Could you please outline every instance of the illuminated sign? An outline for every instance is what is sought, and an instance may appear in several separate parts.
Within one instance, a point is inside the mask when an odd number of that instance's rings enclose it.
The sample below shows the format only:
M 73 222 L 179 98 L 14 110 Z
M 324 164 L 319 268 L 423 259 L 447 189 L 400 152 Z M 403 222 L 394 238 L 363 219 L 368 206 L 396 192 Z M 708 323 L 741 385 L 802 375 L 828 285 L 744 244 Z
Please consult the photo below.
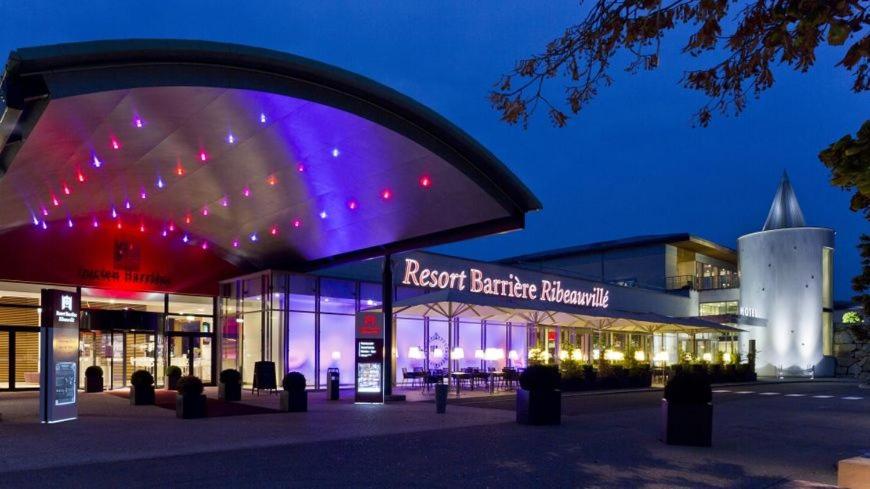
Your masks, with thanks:
M 384 399 L 384 370 L 383 366 L 384 358 L 383 348 L 384 344 L 383 335 L 383 314 L 377 313 L 362 312 L 357 314 L 356 320 L 355 363 L 356 389 L 355 402 L 363 402 L 382 403 Z
M 41 337 L 40 346 L 40 420 L 45 423 L 52 423 L 76 419 L 77 415 L 77 396 L 79 344 L 79 326 L 80 298 L 79 294 L 61 290 L 43 289 L 41 296 L 42 315 L 40 333 Z
M 605 308 L 609 307 L 609 290 L 603 287 L 593 287 L 586 289 L 565 287 L 561 279 L 541 278 L 535 282 L 524 281 L 516 271 L 508 273 L 506 277 L 491 276 L 479 268 L 470 267 L 466 270 L 447 270 L 424 267 L 418 259 L 405 258 L 401 284 L 405 285 L 441 289 L 467 290 L 472 293 L 553 303 L 559 303 L 586 307 Z

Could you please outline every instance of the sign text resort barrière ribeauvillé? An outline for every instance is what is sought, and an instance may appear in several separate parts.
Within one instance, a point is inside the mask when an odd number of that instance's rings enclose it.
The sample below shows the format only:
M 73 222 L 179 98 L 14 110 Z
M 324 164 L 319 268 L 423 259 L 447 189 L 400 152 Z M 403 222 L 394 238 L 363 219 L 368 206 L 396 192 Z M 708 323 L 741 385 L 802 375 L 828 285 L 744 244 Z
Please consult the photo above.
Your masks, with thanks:
M 406 257 L 402 284 L 407 285 L 444 289 L 468 290 L 472 293 L 567 304 L 587 307 L 608 308 L 609 291 L 600 287 L 593 287 L 591 291 L 563 288 L 560 280 L 541 279 L 540 284 L 524 282 L 516 275 L 510 273 L 507 279 L 486 277 L 482 270 L 470 267 L 467 271 L 453 272 L 421 267 L 420 261 Z

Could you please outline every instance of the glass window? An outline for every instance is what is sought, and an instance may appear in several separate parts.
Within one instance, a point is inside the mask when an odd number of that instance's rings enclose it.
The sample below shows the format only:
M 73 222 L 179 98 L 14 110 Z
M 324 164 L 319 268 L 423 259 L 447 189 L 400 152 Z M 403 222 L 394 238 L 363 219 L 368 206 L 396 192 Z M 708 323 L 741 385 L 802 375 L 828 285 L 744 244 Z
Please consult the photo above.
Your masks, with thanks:
M 382 286 L 378 283 L 373 283 L 365 282 L 360 284 L 360 305 L 361 309 L 378 306 L 382 304 Z
M 206 317 L 189 315 L 190 316 L 167 316 L 165 322 L 165 330 L 168 331 L 195 332 L 213 332 L 213 323 L 211 315 Z
M 354 385 L 354 370 L 355 360 L 354 356 L 355 334 L 355 316 L 332 314 L 323 314 L 320 320 L 320 379 L 321 385 L 326 385 L 326 378 L 327 368 L 336 367 L 340 369 L 341 385 Z
M 498 354 L 494 359 L 487 361 L 487 366 L 493 368 L 499 371 L 506 365 L 508 351 L 506 339 L 506 325 L 501 323 L 487 323 L 486 328 L 486 348 Z
M 460 369 L 467 368 L 481 368 L 481 359 L 475 357 L 475 351 L 482 350 L 481 339 L 481 325 L 480 321 L 461 321 L 459 324 L 459 336 L 458 341 L 454 338 L 454 345 L 463 349 L 464 358 L 455 362 L 454 366 Z
M 169 314 L 186 315 L 213 315 L 213 299 L 209 296 L 192 296 L 169 294 Z
M 294 371 L 302 373 L 305 377 L 309 386 L 313 386 L 315 379 L 315 317 L 314 313 L 298 312 L 289 312 L 288 352 L 287 357 L 287 371 Z
M 15 360 L 15 388 L 39 388 L 39 350 L 40 334 L 36 332 L 15 331 L 15 338 L 14 356 Z
M 261 311 L 244 314 L 237 322 L 241 324 L 242 338 L 242 345 L 243 359 L 242 363 L 243 383 L 253 383 L 254 363 L 263 360 L 262 341 L 263 328 Z
M 725 301 L 723 302 L 717 302 L 703 303 L 699 304 L 699 316 L 705 316 L 721 315 L 732 314 L 738 314 L 738 301 Z
M 289 309 L 296 311 L 315 311 L 316 277 L 300 275 L 292 275 L 290 278 L 290 295 L 288 299 L 289 303 Z
M 320 287 L 321 301 L 320 308 L 321 312 L 351 314 L 355 314 L 356 310 L 356 304 L 355 283 L 350 281 L 322 278 Z
M 401 383 L 403 379 L 401 371 L 412 372 L 415 368 L 422 369 L 424 365 L 423 355 L 425 350 L 424 341 L 424 323 L 422 318 L 406 318 L 398 317 L 396 320 L 396 330 L 397 360 L 396 364 L 397 374 L 397 380 Z

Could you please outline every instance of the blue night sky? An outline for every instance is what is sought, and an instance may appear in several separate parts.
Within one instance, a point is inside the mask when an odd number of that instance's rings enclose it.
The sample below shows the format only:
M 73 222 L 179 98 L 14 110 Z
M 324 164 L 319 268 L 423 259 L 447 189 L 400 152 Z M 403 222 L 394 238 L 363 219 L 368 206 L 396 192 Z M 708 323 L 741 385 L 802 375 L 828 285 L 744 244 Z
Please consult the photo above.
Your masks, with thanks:
M 716 118 L 708 129 L 692 128 L 691 115 L 706 100 L 701 94 L 682 89 L 677 82 L 692 60 L 674 56 L 685 37 L 679 34 L 666 47 L 661 70 L 630 76 L 614 70 L 615 82 L 566 128 L 556 130 L 543 118 L 536 118 L 527 130 L 502 123 L 486 101 L 489 87 L 519 59 L 536 52 L 578 17 L 577 1 L 309 2 L 165 2 L 80 1 L 57 7 L 61 2 L 0 0 L 0 51 L 4 55 L 16 47 L 111 38 L 183 38 L 233 42 L 281 50 L 339 66 L 386 84 L 436 110 L 472 135 L 504 161 L 544 203 L 544 211 L 528 216 L 527 230 L 440 247 L 441 252 L 485 259 L 636 235 L 687 231 L 734 248 L 739 235 L 761 229 L 782 171 L 788 170 L 808 224 L 836 229 L 835 292 L 838 299 L 850 298 L 849 279 L 860 269 L 856 245 L 860 232 L 870 232 L 866 220 L 848 210 L 848 194 L 828 185 L 828 171 L 815 157 L 821 149 L 848 132 L 854 133 L 870 112 L 869 96 L 850 93 L 851 79 L 845 71 L 835 67 L 839 52 L 820 50 L 816 68 L 806 75 L 779 69 L 775 86 L 736 118 Z

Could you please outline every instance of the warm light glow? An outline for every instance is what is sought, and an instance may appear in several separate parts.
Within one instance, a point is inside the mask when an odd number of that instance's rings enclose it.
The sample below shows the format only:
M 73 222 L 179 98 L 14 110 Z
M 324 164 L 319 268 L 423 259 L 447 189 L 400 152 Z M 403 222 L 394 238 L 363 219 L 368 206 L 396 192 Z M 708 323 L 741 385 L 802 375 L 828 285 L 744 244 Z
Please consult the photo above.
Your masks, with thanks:
M 85 182 L 85 178 L 84 174 L 80 171 L 78 171 L 77 174 L 77 179 L 79 183 L 83 183 Z
M 484 359 L 488 361 L 497 361 L 505 358 L 504 350 L 498 348 L 486 348 Z
M 184 167 L 179 163 L 176 167 L 176 168 L 175 172 L 177 176 L 183 176 L 185 172 Z
M 170 222 L 168 226 L 168 230 L 171 232 L 173 232 L 175 229 L 174 223 Z
M 415 346 L 411 346 L 408 351 L 408 358 L 411 359 L 423 359 L 424 355 L 422 351 L 419 347 Z
M 277 179 L 275 175 L 272 175 L 267 178 L 267 183 L 271 186 L 272 186 L 276 185 L 277 181 Z
M 278 230 L 277 226 L 272 226 L 270 230 L 270 234 L 273 236 L 275 236 L 278 234 Z
M 139 228 L 140 232 L 144 233 L 146 229 L 144 225 L 145 224 L 140 224 L 140 226 Z
M 190 224 L 192 220 L 190 214 L 186 215 L 184 219 L 185 223 L 186 224 Z
M 59 206 L 59 201 L 57 197 L 53 195 L 51 197 L 51 201 L 54 206 Z
M 510 350 L 508 353 L 508 359 L 512 360 L 510 361 L 515 361 L 519 359 L 519 356 L 517 351 L 515 350 Z
M 247 187 L 246 187 L 242 190 L 242 194 L 244 198 L 250 197 L 251 193 L 250 189 Z
M 118 150 L 120 147 L 120 143 L 116 139 L 112 138 L 111 143 L 112 148 L 116 150 Z
M 459 360 L 464 359 L 465 355 L 464 353 L 464 349 L 461 347 L 455 347 L 451 353 L 451 358 L 455 360 Z
M 476 349 L 474 353 L 474 358 L 483 360 L 485 357 L 485 351 L 482 349 Z
M 637 361 L 642 362 L 646 360 L 645 352 L 641 351 L 635 351 L 634 354 L 634 359 Z
M 203 250 L 207 250 L 208 248 L 208 243 L 205 241 L 203 241 L 201 245 L 201 249 Z
M 626 358 L 623 352 L 612 350 L 606 350 L 604 354 L 605 360 L 612 361 L 622 361 Z
M 582 361 L 582 351 L 579 349 L 573 349 L 571 353 L 571 359 L 575 361 Z
M 568 359 L 570 355 L 568 351 L 566 350 L 560 350 L 558 355 L 560 360 L 566 360 Z
M 203 216 L 208 216 L 209 214 L 209 209 L 206 205 L 202 210 L 201 212 Z
M 712 360 L 712 353 L 708 352 L 702 354 L 702 360 L 709 362 L 713 361 Z
M 727 352 L 723 354 L 723 361 L 726 363 L 731 363 L 733 358 L 731 353 L 729 352 Z
M 71 191 L 69 187 L 65 182 L 63 185 L 63 193 L 66 195 L 70 195 Z
M 339 361 L 341 358 L 341 352 L 339 351 L 333 351 L 331 354 L 331 359 L 334 361 Z
M 98 221 L 95 217 L 92 222 L 92 226 L 95 228 L 97 228 L 99 225 Z
M 199 156 L 200 161 L 202 162 L 206 162 L 208 157 L 205 151 L 200 151 Z
M 655 353 L 654 358 L 655 363 L 656 362 L 660 362 L 665 363 L 669 360 L 669 355 L 667 351 L 660 351 Z
M 437 359 L 442 359 L 444 355 L 443 351 L 440 347 L 436 347 L 433 351 L 433 352 L 432 356 Z

